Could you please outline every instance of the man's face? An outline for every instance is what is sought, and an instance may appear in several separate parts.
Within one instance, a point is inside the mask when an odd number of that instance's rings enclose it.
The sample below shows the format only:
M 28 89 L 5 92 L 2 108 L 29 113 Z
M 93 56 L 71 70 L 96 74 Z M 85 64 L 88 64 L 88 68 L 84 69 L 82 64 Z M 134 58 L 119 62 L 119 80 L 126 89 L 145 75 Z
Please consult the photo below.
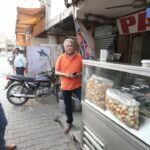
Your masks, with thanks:
M 66 42 L 64 48 L 65 46 L 65 50 L 66 54 L 70 54 L 68 55 L 74 54 L 74 47 L 72 43 L 68 41 Z

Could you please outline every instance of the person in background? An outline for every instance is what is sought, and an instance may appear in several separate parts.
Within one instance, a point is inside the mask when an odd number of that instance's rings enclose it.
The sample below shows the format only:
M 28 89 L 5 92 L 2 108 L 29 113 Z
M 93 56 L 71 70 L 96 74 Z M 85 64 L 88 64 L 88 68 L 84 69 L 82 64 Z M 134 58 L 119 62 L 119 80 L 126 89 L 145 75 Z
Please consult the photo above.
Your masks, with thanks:
M 76 51 L 75 47 L 75 43 L 73 39 L 67 38 L 64 42 L 64 53 L 60 55 L 59 56 L 56 62 L 55 69 L 55 74 L 60 76 L 62 93 L 64 99 L 66 116 L 67 116 L 67 121 L 66 119 L 67 124 L 65 128 L 64 133 L 68 133 L 70 130 L 72 126 L 73 121 L 72 110 L 72 96 L 73 92 L 81 101 L 81 84 L 82 66 L 82 56 L 78 53 Z
M 24 75 L 24 71 L 26 67 L 26 59 L 23 55 L 19 49 L 20 48 L 16 48 L 15 51 L 14 67 L 14 71 L 15 70 L 17 75 Z
M 4 137 L 7 124 L 7 120 L 2 106 L 0 102 L 0 150 L 15 150 L 16 149 L 16 145 L 14 144 L 10 144 L 12 145 L 5 146 L 5 141 Z

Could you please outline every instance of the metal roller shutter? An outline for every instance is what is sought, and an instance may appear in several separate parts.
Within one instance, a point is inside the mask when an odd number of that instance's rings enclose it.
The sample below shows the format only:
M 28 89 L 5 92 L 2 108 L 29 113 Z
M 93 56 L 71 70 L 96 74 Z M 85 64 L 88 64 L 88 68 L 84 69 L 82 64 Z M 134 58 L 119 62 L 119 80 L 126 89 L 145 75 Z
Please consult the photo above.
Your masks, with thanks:
M 110 35 L 96 36 L 95 39 L 95 44 L 96 56 L 97 58 L 95 59 L 99 59 L 100 57 L 100 49 L 108 49 L 111 44 L 113 43 L 114 39 L 114 38 L 116 35 L 117 34 L 112 34 Z

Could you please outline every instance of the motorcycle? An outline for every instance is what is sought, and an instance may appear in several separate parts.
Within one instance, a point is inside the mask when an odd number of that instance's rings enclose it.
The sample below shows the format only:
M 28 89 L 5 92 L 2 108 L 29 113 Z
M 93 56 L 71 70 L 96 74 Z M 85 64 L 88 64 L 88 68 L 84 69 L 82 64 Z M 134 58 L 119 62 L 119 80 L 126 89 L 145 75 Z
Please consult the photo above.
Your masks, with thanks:
M 51 72 L 44 73 L 40 74 L 35 77 L 27 77 L 20 75 L 11 75 L 7 76 L 7 80 L 9 80 L 5 88 L 6 89 L 8 89 L 6 93 L 7 98 L 10 103 L 17 106 L 22 105 L 28 101 L 30 99 L 34 99 L 32 98 L 38 99 L 36 98 L 48 95 L 53 94 L 57 97 L 58 94 L 60 89 L 59 86 L 56 75 L 55 74 L 53 69 Z

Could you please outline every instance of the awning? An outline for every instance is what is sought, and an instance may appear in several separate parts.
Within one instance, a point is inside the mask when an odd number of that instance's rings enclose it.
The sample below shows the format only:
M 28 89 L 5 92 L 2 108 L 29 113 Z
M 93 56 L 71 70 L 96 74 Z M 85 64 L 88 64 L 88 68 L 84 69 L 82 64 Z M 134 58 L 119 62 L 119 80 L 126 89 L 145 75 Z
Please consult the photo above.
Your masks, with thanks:
M 18 45 L 23 46 L 27 45 L 26 40 L 26 36 L 28 34 L 32 34 L 33 32 L 33 28 L 38 25 L 39 22 L 41 25 L 41 20 L 43 21 L 45 17 L 45 7 L 39 8 L 22 8 L 18 7 L 17 9 L 17 13 L 16 28 L 16 40 Z M 36 34 L 34 32 L 34 35 L 38 35 L 39 34 L 45 30 L 45 26 L 43 24 L 45 23 L 43 23 L 41 29 L 39 30 L 41 31 Z M 25 39 L 25 40 L 23 40 L 21 39 Z M 19 37 L 24 37 L 22 38 Z

